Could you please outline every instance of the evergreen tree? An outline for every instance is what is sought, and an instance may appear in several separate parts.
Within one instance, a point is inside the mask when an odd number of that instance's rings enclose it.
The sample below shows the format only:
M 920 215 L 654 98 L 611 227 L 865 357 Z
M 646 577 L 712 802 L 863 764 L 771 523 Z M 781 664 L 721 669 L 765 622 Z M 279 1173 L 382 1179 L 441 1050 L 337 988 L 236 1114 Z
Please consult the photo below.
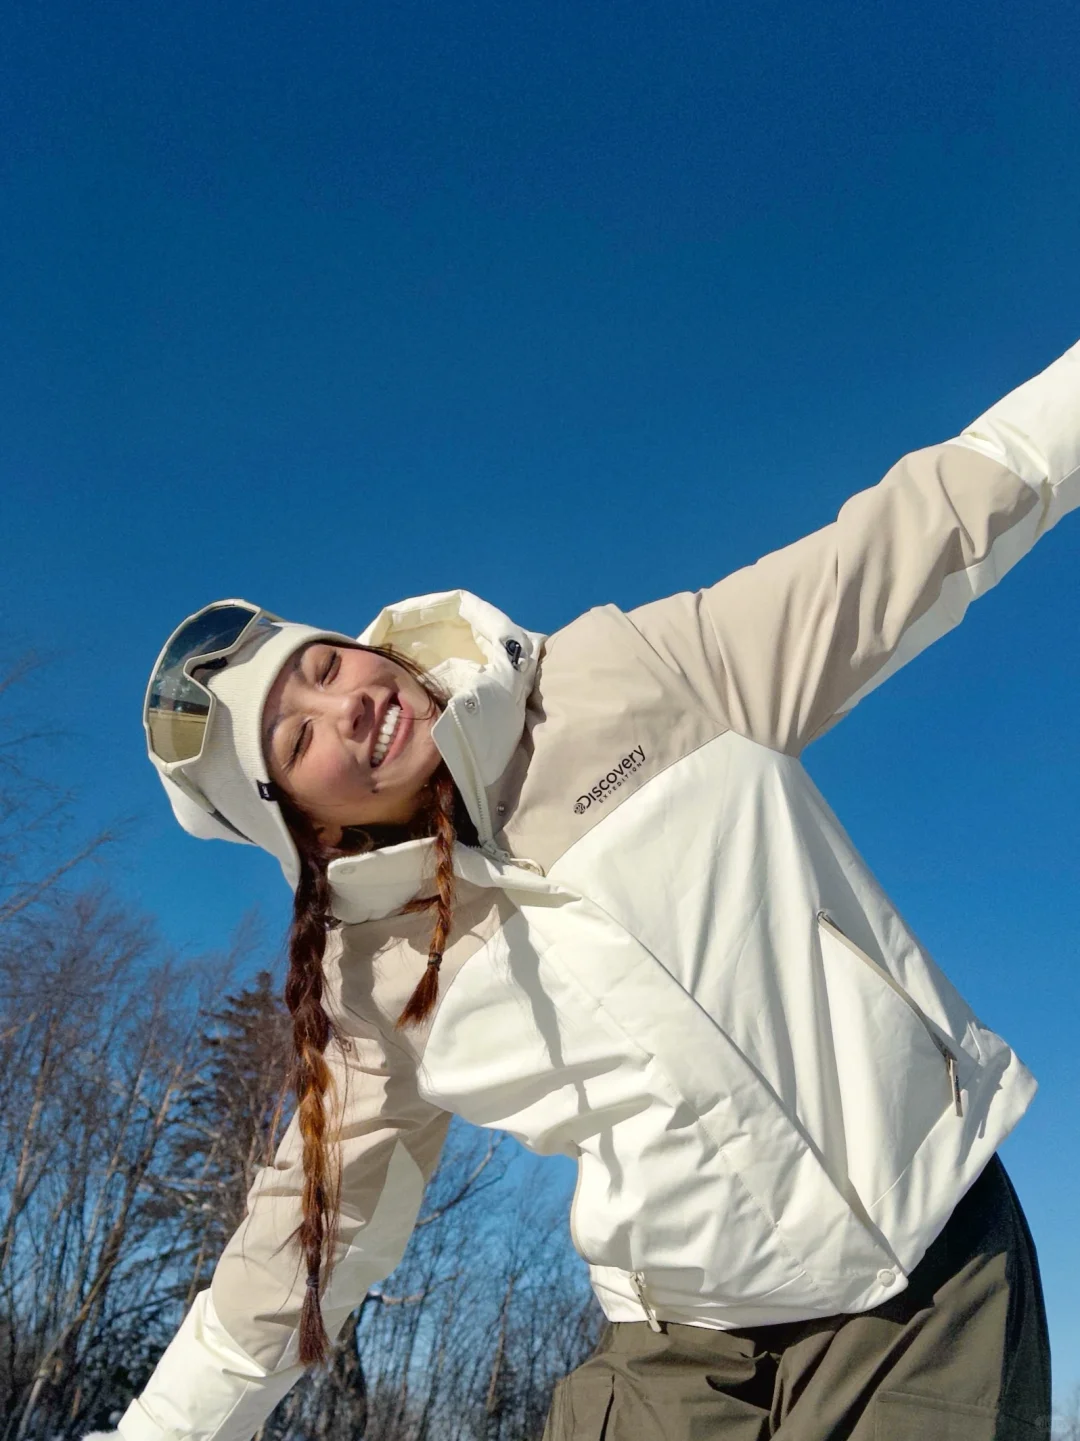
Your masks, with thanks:
M 279 1132 L 287 1094 L 291 1049 L 290 1019 L 269 971 L 261 970 L 249 985 L 227 996 L 220 1010 L 205 1012 L 207 1026 L 201 1039 L 205 1054 L 199 1080 L 187 1100 L 174 1149 L 174 1178 L 166 1203 L 184 1215 L 189 1227 L 191 1268 L 185 1279 L 187 1303 L 207 1284 L 215 1262 L 245 1213 L 246 1197 L 258 1168 L 269 1160 Z

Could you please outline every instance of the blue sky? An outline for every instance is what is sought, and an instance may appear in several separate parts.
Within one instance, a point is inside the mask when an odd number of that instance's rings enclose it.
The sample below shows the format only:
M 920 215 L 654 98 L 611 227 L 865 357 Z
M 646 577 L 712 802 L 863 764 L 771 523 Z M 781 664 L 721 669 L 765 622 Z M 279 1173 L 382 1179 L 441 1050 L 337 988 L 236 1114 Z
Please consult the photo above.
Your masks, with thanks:
M 78 826 L 135 818 L 113 867 L 119 883 L 181 949 L 217 945 L 253 904 L 276 936 L 288 899 L 273 864 L 259 854 L 193 842 L 173 828 L 143 753 L 138 708 L 149 663 L 176 620 L 216 596 L 245 595 L 291 618 L 357 632 L 386 600 L 458 584 L 484 594 L 531 628 L 552 630 L 595 602 L 630 605 L 706 582 L 823 523 L 905 451 L 946 437 L 1080 336 L 1080 10 L 1073 3 L 725 4 L 253 4 L 71 4 L 8 6 L 0 94 L 0 648 L 52 656 L 38 694 L 56 702 L 69 738 L 48 757 L 53 776 L 79 789 Z M 1041 1246 L 1060 1385 L 1080 1381 L 1079 1140 L 1080 811 L 1077 521 L 1067 520 L 949 637 L 892 681 L 807 754 L 808 766 L 907 918 L 988 1022 L 1005 1033 L 1040 1077 L 1042 1093 L 1005 1153 Z

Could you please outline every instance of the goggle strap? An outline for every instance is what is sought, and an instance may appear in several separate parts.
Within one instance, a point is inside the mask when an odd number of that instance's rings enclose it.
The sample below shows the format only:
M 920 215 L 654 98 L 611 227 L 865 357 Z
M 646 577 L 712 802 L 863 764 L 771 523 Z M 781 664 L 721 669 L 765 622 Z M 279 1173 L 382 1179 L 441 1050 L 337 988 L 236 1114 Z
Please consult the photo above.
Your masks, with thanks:
M 199 678 L 186 669 L 191 666 L 191 671 L 199 671 L 216 672 L 225 668 L 229 662 L 230 655 L 221 655 L 208 659 L 203 659 L 197 655 L 184 662 L 185 672 L 192 679 L 198 682 Z M 241 635 L 233 644 L 230 650 L 236 649 L 245 633 L 251 626 L 250 620 Z

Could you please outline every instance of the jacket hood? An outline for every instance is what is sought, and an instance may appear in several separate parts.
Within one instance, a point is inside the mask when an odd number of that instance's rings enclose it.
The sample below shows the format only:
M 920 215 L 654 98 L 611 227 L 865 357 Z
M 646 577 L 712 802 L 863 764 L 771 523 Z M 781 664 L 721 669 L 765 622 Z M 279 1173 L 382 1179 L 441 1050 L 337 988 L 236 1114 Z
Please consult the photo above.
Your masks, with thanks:
M 543 635 L 518 626 L 497 608 L 466 591 L 456 590 L 417 597 L 386 607 L 357 639 L 364 645 L 391 647 L 430 674 L 449 696 L 445 710 L 432 727 L 432 737 L 455 782 L 483 845 L 491 842 L 493 828 L 485 794 L 505 770 L 522 736 L 526 703 L 533 686 Z M 430 874 L 431 840 L 424 839 L 336 860 L 328 867 L 335 915 L 347 924 L 381 918 L 399 909 L 420 891 Z

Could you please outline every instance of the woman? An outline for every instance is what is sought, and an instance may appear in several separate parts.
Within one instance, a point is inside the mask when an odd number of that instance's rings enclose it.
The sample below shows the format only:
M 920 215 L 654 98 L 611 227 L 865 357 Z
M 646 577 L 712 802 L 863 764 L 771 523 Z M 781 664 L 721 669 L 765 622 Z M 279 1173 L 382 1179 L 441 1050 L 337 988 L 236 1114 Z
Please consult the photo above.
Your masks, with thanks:
M 982 1026 L 899 917 L 799 764 L 801 750 L 945 630 L 1080 498 L 1080 345 L 950 441 L 907 456 L 876 487 L 851 498 L 832 525 L 697 594 L 676 595 L 627 614 L 602 606 L 545 641 L 465 592 L 422 597 L 385 610 L 356 643 L 229 602 L 202 611 L 175 632 L 151 678 L 146 714 L 150 751 L 181 824 L 195 834 L 256 843 L 276 855 L 296 893 L 286 994 L 295 1029 L 297 1112 L 275 1162 L 257 1177 L 246 1218 L 118 1433 L 128 1441 L 248 1438 L 403 1250 L 452 1113 L 579 1161 L 571 1228 L 611 1326 L 599 1351 L 558 1387 L 547 1434 L 553 1438 L 1026 1437 L 1049 1434 L 1048 1348 L 1034 1247 L 995 1150 L 1029 1105 L 1035 1082 L 1004 1041 Z

